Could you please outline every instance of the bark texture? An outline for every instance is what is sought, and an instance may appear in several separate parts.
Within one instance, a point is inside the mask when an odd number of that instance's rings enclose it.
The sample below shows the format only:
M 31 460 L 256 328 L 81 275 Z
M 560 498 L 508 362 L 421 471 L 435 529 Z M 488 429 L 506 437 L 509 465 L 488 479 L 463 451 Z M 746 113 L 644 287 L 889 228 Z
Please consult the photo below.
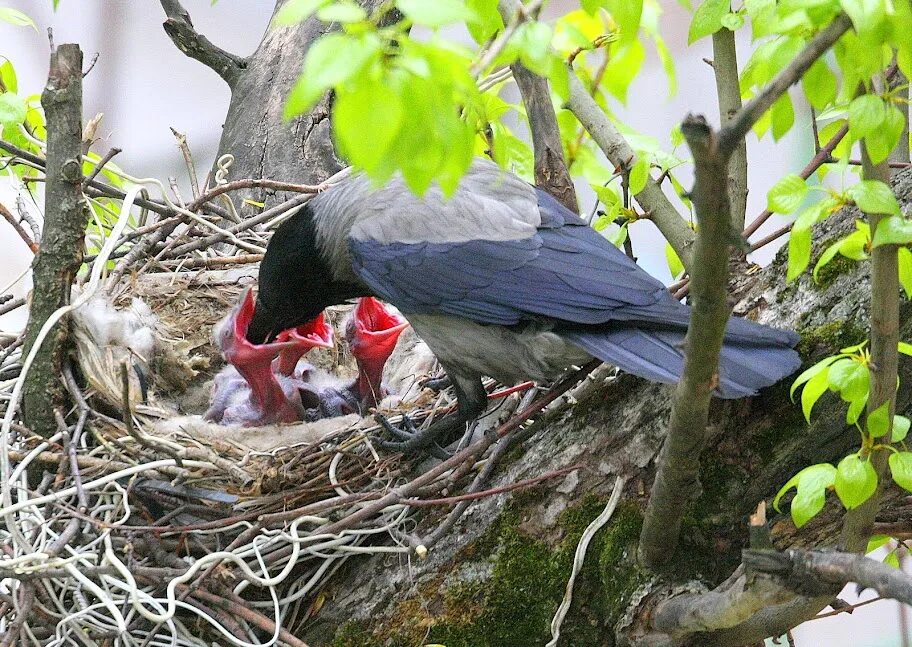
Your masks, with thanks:
M 62 44 L 51 54 L 48 80 L 41 99 L 47 122 L 47 163 L 44 224 L 40 248 L 33 261 L 33 285 L 29 317 L 25 333 L 24 353 L 31 351 L 42 325 L 54 311 L 69 301 L 71 285 L 82 260 L 84 232 L 88 221 L 88 214 L 81 196 L 82 170 L 82 52 L 77 44 Z M 47 337 L 35 359 L 23 389 L 23 410 L 26 422 L 35 433 L 48 437 L 57 431 L 52 407 L 62 402 L 64 396 L 59 371 L 63 356 L 64 328 L 61 324 Z

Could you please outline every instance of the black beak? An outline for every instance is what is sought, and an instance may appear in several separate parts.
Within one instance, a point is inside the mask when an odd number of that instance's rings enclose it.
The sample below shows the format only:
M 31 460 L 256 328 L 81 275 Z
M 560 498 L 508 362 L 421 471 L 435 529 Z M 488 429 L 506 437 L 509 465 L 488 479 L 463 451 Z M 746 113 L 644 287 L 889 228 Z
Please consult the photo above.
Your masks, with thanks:
M 275 331 L 268 315 L 268 311 L 259 299 L 257 299 L 255 310 L 246 334 L 246 337 L 249 342 L 255 344 L 262 344 L 271 341 L 270 337 L 274 337 Z

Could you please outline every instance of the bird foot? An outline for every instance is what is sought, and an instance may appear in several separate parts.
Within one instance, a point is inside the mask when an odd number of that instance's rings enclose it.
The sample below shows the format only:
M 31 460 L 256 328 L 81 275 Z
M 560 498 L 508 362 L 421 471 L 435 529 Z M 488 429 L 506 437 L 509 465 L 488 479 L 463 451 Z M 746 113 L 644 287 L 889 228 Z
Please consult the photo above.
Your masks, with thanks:
M 428 378 L 420 382 L 420 386 L 439 393 L 452 385 L 452 381 L 450 377 L 444 374 L 443 376 L 435 378 Z
M 424 430 L 419 430 L 409 416 L 402 414 L 402 428 L 393 425 L 386 416 L 376 413 L 374 417 L 377 423 L 397 441 L 377 440 L 377 444 L 385 450 L 406 453 L 417 453 L 424 452 L 435 458 L 443 460 L 449 459 L 452 455 L 435 442 L 442 436 L 446 429 L 440 430 L 435 424 Z

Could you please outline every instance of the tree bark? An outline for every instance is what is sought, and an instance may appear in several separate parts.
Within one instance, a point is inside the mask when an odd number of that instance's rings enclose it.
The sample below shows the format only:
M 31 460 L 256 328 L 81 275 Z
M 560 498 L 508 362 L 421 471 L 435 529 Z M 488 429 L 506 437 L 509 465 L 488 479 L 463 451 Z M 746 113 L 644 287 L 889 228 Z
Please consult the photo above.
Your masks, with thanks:
M 47 157 L 44 224 L 41 244 L 33 262 L 33 286 L 29 317 L 25 331 L 24 354 L 29 353 L 43 324 L 54 311 L 69 301 L 72 282 L 83 258 L 83 241 L 88 215 L 81 193 L 82 175 L 82 52 L 77 44 L 62 44 L 51 54 L 48 81 L 41 98 L 47 121 Z M 45 437 L 53 435 L 57 429 L 52 407 L 63 403 L 64 392 L 59 374 L 64 351 L 65 329 L 62 324 L 48 336 L 34 360 L 23 389 L 23 411 L 26 422 L 33 431 Z

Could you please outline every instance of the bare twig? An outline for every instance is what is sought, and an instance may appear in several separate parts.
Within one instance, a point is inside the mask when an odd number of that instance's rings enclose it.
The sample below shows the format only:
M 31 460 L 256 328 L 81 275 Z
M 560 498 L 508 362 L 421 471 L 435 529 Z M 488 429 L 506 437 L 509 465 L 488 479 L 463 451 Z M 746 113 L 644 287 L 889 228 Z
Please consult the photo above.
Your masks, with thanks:
M 6 207 L 0 202 L 0 215 L 11 225 L 18 235 L 34 254 L 38 252 L 39 246 L 29 235 L 23 228 L 20 223 Z
M 200 187 L 195 166 L 190 148 L 187 139 L 186 134 L 181 133 L 171 126 L 171 131 L 176 139 L 179 148 L 184 159 L 190 181 L 192 195 L 195 201 L 200 197 Z
M 123 150 L 113 146 L 99 161 L 89 175 L 83 180 L 82 184 L 85 186 L 91 185 L 94 180 L 102 171 L 106 165 L 111 159 Z

